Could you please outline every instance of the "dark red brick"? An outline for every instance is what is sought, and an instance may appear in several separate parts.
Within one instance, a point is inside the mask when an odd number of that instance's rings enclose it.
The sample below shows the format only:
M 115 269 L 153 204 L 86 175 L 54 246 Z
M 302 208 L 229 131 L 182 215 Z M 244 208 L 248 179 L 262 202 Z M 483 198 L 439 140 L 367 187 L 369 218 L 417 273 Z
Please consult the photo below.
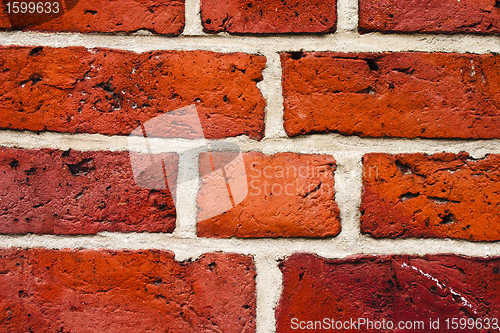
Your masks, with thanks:
M 454 255 L 398 256 L 360 256 L 343 259 L 328 260 L 309 254 L 295 254 L 280 264 L 283 275 L 283 289 L 276 315 L 278 333 L 303 331 L 320 332 L 332 331 L 353 332 L 457 332 L 461 330 L 446 329 L 446 319 L 459 318 L 469 319 L 498 318 L 500 314 L 500 283 L 499 276 L 500 258 L 485 258 L 463 257 Z M 309 320 L 313 328 L 316 320 L 325 323 L 324 318 L 328 318 L 326 322 L 336 321 L 348 322 L 349 330 L 328 328 L 320 330 L 317 323 L 316 329 L 305 330 L 293 329 L 295 322 L 303 321 L 303 327 L 307 327 Z M 351 319 L 359 324 L 358 317 L 375 322 L 391 321 L 395 329 L 367 329 L 366 324 L 362 326 L 350 326 Z M 397 329 L 400 321 L 406 322 L 423 321 L 424 329 L 416 330 Z M 440 329 L 434 330 L 429 328 L 429 319 L 440 320 Z M 464 332 L 486 332 L 487 330 L 471 329 L 467 327 Z
M 56 0 L 50 1 L 51 7 L 46 6 L 46 0 L 31 0 L 25 3 L 43 4 L 44 13 L 14 13 L 13 5 L 14 1 L 2 1 L 3 10 L 0 14 L 0 30 L 29 30 L 55 32 L 75 32 L 86 33 L 97 32 L 114 33 L 121 32 L 130 33 L 140 30 L 148 30 L 156 34 L 179 35 L 182 31 L 185 23 L 184 12 L 184 0 L 160 0 L 146 1 L 122 0 L 118 1 L 104 0 Z M 7 13 L 7 3 L 11 3 L 11 14 Z
M 132 251 L 89 250 L 80 251 L 70 250 L 57 251 L 42 249 L 19 250 L 15 249 L 0 250 L 0 331 L 5 332 L 206 332 L 255 332 L 255 268 L 251 257 L 224 253 L 206 254 L 194 262 L 181 263 L 175 260 L 174 253 L 154 250 Z
M 175 227 L 175 207 L 169 190 L 151 190 L 138 187 L 135 183 L 128 152 L 91 152 L 64 151 L 48 149 L 30 150 L 0 148 L 0 233 L 11 234 L 37 233 L 42 234 L 92 234 L 102 231 L 147 232 L 172 232 Z M 178 154 L 170 153 L 165 155 L 167 172 L 175 178 L 177 177 Z
M 245 0 L 229 0 L 225 1 L 209 0 L 201 0 L 201 14 L 204 31 L 210 33 L 226 32 L 238 34 L 255 33 L 261 34 L 272 33 L 326 33 L 336 31 L 336 0 L 321 1 L 315 0 L 300 1 L 289 1 L 273 0 L 267 1 Z
M 361 231 L 377 237 L 405 238 L 412 237 L 456 238 L 477 241 L 500 241 L 500 220 L 497 209 L 500 204 L 500 181 L 500 155 L 488 155 L 485 159 L 475 160 L 466 153 L 455 154 L 441 153 L 429 156 L 424 153 L 391 155 L 385 154 L 368 154 L 363 157 L 363 182 Z
M 369 0 L 359 0 L 359 32 L 371 32 L 375 31 L 386 32 L 403 32 L 407 33 L 416 32 L 443 33 L 465 33 L 496 34 L 500 33 L 500 6 L 498 1 L 492 0 L 461 0 L 425 1 Z
M 496 55 L 487 55 L 404 52 L 400 53 L 362 54 L 321 53 L 286 53 L 281 55 L 283 67 L 284 121 L 285 131 L 291 136 L 305 134 L 330 132 L 367 137 L 482 138 L 500 138 L 500 57 Z
M 228 238 L 234 236 L 244 238 L 267 237 L 304 237 L 315 238 L 336 236 L 341 230 L 339 210 L 335 201 L 334 174 L 336 163 L 332 156 L 324 155 L 312 155 L 289 153 L 281 153 L 269 156 L 257 152 L 243 153 L 243 158 L 246 169 L 247 195 L 239 204 L 225 212 L 222 208 L 219 215 L 213 217 L 212 211 L 223 203 L 229 192 L 224 183 L 219 181 L 222 174 L 210 173 L 203 169 L 210 165 L 208 154 L 201 154 L 200 159 L 200 173 L 204 175 L 198 195 L 198 237 L 209 237 Z M 238 184 L 230 183 L 232 193 Z M 227 173 L 225 177 L 236 179 L 234 175 Z M 242 188 L 236 188 L 242 193 Z
M 1 47 L 0 52 L 0 101 L 1 109 L 0 128 L 6 129 L 79 133 L 99 133 L 109 135 L 128 135 L 141 123 L 169 111 L 195 104 L 206 138 L 221 138 L 230 136 L 247 135 L 253 139 L 261 139 L 264 134 L 264 112 L 265 102 L 256 84 L 262 77 L 261 73 L 265 65 L 265 58 L 241 53 L 225 54 L 202 51 L 185 52 L 169 51 L 157 51 L 140 54 L 124 51 L 101 49 L 87 50 L 81 47 L 60 48 L 34 47 Z

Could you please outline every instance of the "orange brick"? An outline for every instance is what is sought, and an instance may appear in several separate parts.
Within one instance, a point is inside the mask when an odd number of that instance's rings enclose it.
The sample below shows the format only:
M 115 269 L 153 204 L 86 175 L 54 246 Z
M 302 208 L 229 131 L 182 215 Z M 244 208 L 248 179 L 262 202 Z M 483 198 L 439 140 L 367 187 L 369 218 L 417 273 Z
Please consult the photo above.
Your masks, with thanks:
M 500 155 L 488 155 L 485 159 L 475 160 L 466 153 L 457 154 L 441 153 L 429 156 L 425 154 L 405 154 L 391 155 L 374 153 L 363 156 L 363 182 L 361 231 L 376 237 L 404 238 L 413 237 L 454 238 L 476 241 L 500 241 L 500 220 L 498 212 L 500 185 Z
M 313 155 L 289 153 L 282 153 L 268 156 L 255 152 L 242 154 L 246 168 L 246 177 L 248 193 L 245 199 L 233 208 L 217 216 L 205 219 L 206 211 L 211 211 L 228 195 L 226 186 L 214 187 L 212 179 L 218 175 L 206 172 L 201 169 L 209 164 L 209 154 L 202 154 L 200 160 L 200 171 L 206 175 L 202 182 L 198 195 L 198 235 L 202 237 L 214 237 L 225 238 L 234 236 L 243 238 L 266 237 L 304 237 L 315 238 L 336 236 L 340 231 L 339 210 L 335 201 L 334 174 L 336 163 L 333 157 L 325 155 Z
M 39 47 L 0 47 L 0 101 L 1 109 L 0 128 L 6 129 L 76 133 L 99 133 L 109 135 L 128 135 L 139 125 L 161 114 L 195 104 L 205 136 L 209 138 L 222 138 L 232 136 L 247 135 L 253 139 L 261 139 L 264 135 L 264 112 L 265 102 L 256 84 L 262 77 L 262 71 L 265 66 L 265 58 L 241 53 L 228 54 L 200 51 L 187 52 L 159 51 L 137 54 L 132 52 L 102 49 L 87 50 L 82 47 L 57 48 Z

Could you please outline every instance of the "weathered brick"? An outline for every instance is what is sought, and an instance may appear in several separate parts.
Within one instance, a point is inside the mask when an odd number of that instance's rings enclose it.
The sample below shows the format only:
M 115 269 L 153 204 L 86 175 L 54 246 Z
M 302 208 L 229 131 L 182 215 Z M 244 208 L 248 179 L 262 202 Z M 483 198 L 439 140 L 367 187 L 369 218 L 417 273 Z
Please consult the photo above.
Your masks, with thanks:
M 0 249 L 0 331 L 6 332 L 255 332 L 255 268 L 251 257 L 226 253 L 206 254 L 194 262 L 182 263 L 175 260 L 172 252 L 148 250 L 136 251 L 86 250 L 82 251 L 68 250 L 57 251 L 42 249 Z
M 254 139 L 261 139 L 264 134 L 264 112 L 265 102 L 256 84 L 262 77 L 261 73 L 265 65 L 265 58 L 241 53 L 225 54 L 202 51 L 185 52 L 169 51 L 157 51 L 138 54 L 126 51 L 102 49 L 87 50 L 81 47 L 58 48 L 36 47 L 0 47 L 0 54 L 0 113 L 0 128 L 6 129 L 79 133 L 99 133 L 109 135 L 128 135 L 141 123 L 166 112 L 190 105 L 195 103 L 206 138 L 221 138 L 230 136 L 247 135 Z
M 174 203 L 169 190 L 152 190 L 140 188 L 135 184 L 128 153 L 103 151 L 97 152 L 82 152 L 47 149 L 29 150 L 0 148 L 0 226 L 0 233 L 9 234 L 37 233 L 44 234 L 92 234 L 102 231 L 147 232 L 173 232 L 176 217 Z M 178 158 L 177 154 L 169 153 L 164 155 L 166 163 L 166 169 L 172 177 L 177 178 Z
M 217 181 L 220 174 L 210 173 L 203 169 L 210 165 L 208 153 L 200 155 L 200 173 L 204 175 L 198 195 L 198 235 L 202 237 L 215 237 L 226 238 L 235 236 L 243 238 L 264 237 L 305 237 L 316 238 L 334 236 L 340 232 L 339 210 L 335 201 L 334 174 L 336 163 L 332 156 L 324 155 L 313 155 L 289 153 L 281 153 L 269 156 L 257 152 L 243 153 L 246 172 L 248 193 L 244 200 L 233 208 L 215 217 L 209 213 L 222 202 L 224 197 L 228 195 L 226 186 Z M 228 180 L 233 175 L 227 174 Z M 207 219 L 207 214 L 211 217 Z
M 404 52 L 398 53 L 364 54 L 316 53 L 286 53 L 281 55 L 283 67 L 284 128 L 290 136 L 305 134 L 330 132 L 367 137 L 484 138 L 500 138 L 500 57 L 496 55 L 482 55 Z
M 496 34 L 500 32 L 500 6 L 497 0 L 461 0 L 425 1 L 369 0 L 359 0 L 359 32 L 371 32 L 375 31 L 386 32 L 403 32 L 407 33 L 416 32 L 445 33 L 465 33 Z
M 224 1 L 210 0 L 201 0 L 201 14 L 204 31 L 210 33 L 226 32 L 238 34 L 253 33 L 324 33 L 336 31 L 336 0 L 323 1 L 313 0 L 289 2 L 278 0 L 261 1 L 251 0 L 228 0 Z
M 360 256 L 343 259 L 328 260 L 309 254 L 296 254 L 279 264 L 283 274 L 283 290 L 276 316 L 278 333 L 304 331 L 319 332 L 334 331 L 357 332 L 400 332 L 404 331 L 421 332 L 458 332 L 451 327 L 451 319 L 499 318 L 500 314 L 500 284 L 499 280 L 500 258 L 485 258 L 463 257 L 454 255 L 398 256 Z M 420 329 L 411 330 L 397 327 L 402 320 L 404 325 L 414 325 L 415 321 L 422 321 L 424 326 Z M 359 325 L 359 317 L 372 322 L 372 328 L 367 330 L 367 324 Z M 429 323 L 431 318 L 434 322 L 439 318 L 439 329 L 431 329 Z M 331 325 L 347 324 L 348 329 L 337 329 L 323 325 Z M 464 332 L 484 332 L 489 330 L 472 329 L 468 325 Z M 450 319 L 450 328 L 446 327 L 446 318 Z M 394 329 L 388 329 L 389 321 L 393 324 Z M 382 330 L 382 320 L 387 324 Z M 351 320 L 357 324 L 351 327 Z M 315 321 L 320 321 L 321 329 Z M 305 329 L 294 328 L 300 325 Z
M 123 0 L 119 1 L 103 0 L 55 0 L 48 2 L 44 0 L 31 0 L 27 3 L 43 4 L 43 13 L 14 13 L 13 5 L 14 1 L 2 1 L 3 10 L 0 14 L 0 30 L 27 30 L 61 32 L 78 32 L 82 33 L 101 32 L 115 33 L 120 32 L 132 33 L 138 30 L 148 30 L 154 33 L 170 35 L 179 35 L 182 31 L 185 23 L 184 12 L 184 0 L 159 0 L 145 1 Z M 7 3 L 11 3 L 11 13 L 7 13 Z M 50 8 L 47 3 L 51 4 Z
M 363 156 L 363 182 L 361 230 L 376 237 L 421 237 L 456 238 L 477 241 L 491 241 L 500 240 L 500 220 L 498 209 L 500 198 L 497 194 L 500 190 L 500 155 L 489 155 L 483 159 L 475 160 L 466 153 L 455 154 L 441 153 L 429 156 L 425 154 L 403 154 L 393 155 L 372 153 Z

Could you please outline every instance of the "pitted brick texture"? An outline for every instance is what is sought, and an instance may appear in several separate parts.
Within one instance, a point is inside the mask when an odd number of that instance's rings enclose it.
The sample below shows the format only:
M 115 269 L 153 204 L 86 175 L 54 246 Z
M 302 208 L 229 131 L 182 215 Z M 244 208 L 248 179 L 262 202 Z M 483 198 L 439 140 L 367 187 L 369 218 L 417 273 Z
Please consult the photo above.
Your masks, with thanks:
M 291 136 L 305 134 L 331 132 L 367 137 L 446 138 L 500 138 L 500 57 L 496 55 L 485 55 L 403 52 L 399 53 L 365 54 L 318 53 L 286 53 L 281 55 L 283 70 L 284 124 L 286 132 Z
M 313 155 L 289 153 L 281 153 L 269 156 L 257 152 L 243 153 L 246 172 L 248 193 L 245 199 L 235 207 L 217 216 L 207 219 L 202 218 L 205 210 L 211 208 L 220 201 L 218 197 L 227 194 L 224 186 L 218 191 L 214 191 L 211 185 L 211 178 L 218 175 L 203 172 L 206 176 L 202 181 L 198 196 L 198 236 L 228 238 L 234 236 L 244 238 L 267 237 L 304 237 L 315 238 L 336 236 L 340 231 L 340 225 L 339 210 L 335 201 L 334 174 L 336 163 L 332 156 L 324 155 Z M 209 165 L 207 153 L 200 156 L 200 167 Z
M 495 0 L 470 0 L 414 1 L 384 0 L 359 0 L 359 31 L 364 32 L 378 31 L 383 32 L 402 32 L 406 33 L 417 32 L 442 33 L 465 33 L 496 34 L 500 33 L 500 3 Z
M 500 201 L 499 193 L 500 189 L 500 155 L 489 155 L 483 159 L 475 160 L 466 153 L 455 154 L 441 153 L 429 156 L 425 154 L 403 154 L 393 155 L 372 153 L 363 156 L 363 182 L 361 231 L 377 237 L 419 237 L 456 238 L 477 241 L 500 241 L 500 218 L 498 212 Z
M 102 231 L 143 232 L 172 232 L 175 227 L 176 213 L 170 190 L 151 190 L 138 187 L 135 183 L 128 152 L 89 152 L 65 151 L 51 149 L 29 150 L 0 148 L 0 233 L 11 234 L 37 233 L 42 234 L 93 234 Z M 177 177 L 178 154 L 165 154 L 166 168 L 173 177 Z
M 336 25 L 336 0 L 321 1 L 315 0 L 300 1 L 290 1 L 272 0 L 268 1 L 248 0 L 227 0 L 223 1 L 211 0 L 201 0 L 201 14 L 204 31 L 210 33 L 226 32 L 238 34 L 255 33 L 261 34 L 280 33 L 326 33 L 335 31 Z
M 247 135 L 253 139 L 261 139 L 264 134 L 264 112 L 265 102 L 256 84 L 263 78 L 261 73 L 265 65 L 265 58 L 241 53 L 228 54 L 200 51 L 187 52 L 159 51 L 137 54 L 132 52 L 102 49 L 87 50 L 81 47 L 58 48 L 38 47 L 1 47 L 0 52 L 0 80 L 4 83 L 0 87 L 0 128 L 6 129 L 76 133 L 99 133 L 109 135 L 128 135 L 139 125 L 163 113 L 194 104 L 198 112 L 205 136 L 209 138 L 222 138 L 230 136 Z
M 36 4 L 43 3 L 43 13 L 22 13 L 14 14 L 13 1 L 8 1 L 11 5 L 11 14 L 7 13 L 7 1 L 3 1 L 3 10 L 0 14 L 0 30 L 25 30 L 55 32 L 69 32 L 90 33 L 95 32 L 114 33 L 123 32 L 130 33 L 140 30 L 147 30 L 154 33 L 169 35 L 179 35 L 182 31 L 185 23 L 184 12 L 184 0 L 148 0 L 144 1 L 128 0 L 115 1 L 111 0 L 51 0 L 51 7 L 47 6 L 45 0 L 31 0 L 26 3 L 32 2 Z M 55 8 L 59 8 L 57 14 Z
M 255 332 L 255 268 L 251 257 L 224 253 L 206 254 L 194 262 L 181 263 L 175 260 L 173 253 L 153 250 L 133 251 L 90 250 L 81 251 L 69 250 L 58 251 L 42 249 L 19 250 L 15 249 L 0 250 L 0 331 L 5 332 L 212 332 Z
M 295 254 L 280 264 L 283 275 L 283 291 L 276 315 L 278 333 L 303 331 L 320 332 L 332 331 L 353 332 L 400 332 L 396 325 L 401 321 L 424 321 L 424 329 L 412 331 L 431 332 L 450 332 L 458 330 L 446 329 L 446 318 L 498 318 L 500 314 L 500 284 L 499 280 L 500 258 L 485 258 L 463 257 L 453 255 L 401 256 L 362 256 L 331 260 L 321 258 L 311 254 Z M 303 327 L 307 327 L 308 322 L 322 321 L 326 318 L 344 322 L 364 318 L 373 321 L 392 321 L 396 328 L 392 330 L 368 329 L 364 326 L 348 330 L 322 329 L 292 329 L 293 317 L 298 321 L 304 321 Z M 440 319 L 440 330 L 434 330 L 429 328 L 429 318 Z M 466 332 L 485 332 L 486 330 L 467 329 Z

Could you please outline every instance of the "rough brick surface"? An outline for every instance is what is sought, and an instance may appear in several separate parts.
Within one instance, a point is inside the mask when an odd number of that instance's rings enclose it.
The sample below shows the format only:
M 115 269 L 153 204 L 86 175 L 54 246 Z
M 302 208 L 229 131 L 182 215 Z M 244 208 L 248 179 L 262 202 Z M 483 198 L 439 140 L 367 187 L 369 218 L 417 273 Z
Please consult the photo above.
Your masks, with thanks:
M 156 251 L 113 251 L 95 250 L 77 251 L 71 250 L 57 251 L 40 249 L 24 250 L 9 249 L 0 251 L 0 331 L 5 332 L 206 332 L 255 332 L 255 268 L 251 257 L 232 254 L 205 254 L 195 262 L 185 263 L 176 262 L 172 252 Z
M 313 133 L 334 132 L 343 134 L 376 137 L 475 138 L 500 138 L 500 57 L 495 55 L 461 55 L 457 54 L 404 52 L 400 53 L 365 54 L 317 53 L 286 53 L 281 56 L 283 67 L 284 123 L 285 129 L 290 136 Z
M 212 177 L 218 176 L 199 169 L 204 176 L 198 195 L 198 235 L 204 237 L 219 237 L 223 238 L 236 236 L 241 238 L 264 237 L 307 237 L 314 238 L 334 236 L 340 233 L 339 210 L 335 201 L 334 174 L 336 163 L 332 156 L 324 155 L 304 155 L 292 153 L 282 153 L 268 156 L 255 152 L 242 154 L 246 170 L 247 186 L 248 192 L 246 198 L 235 207 L 213 218 L 204 219 L 205 211 L 218 204 L 227 193 L 224 185 L 218 189 L 213 187 Z M 200 166 L 209 165 L 207 153 L 200 156 Z
M 73 47 L 60 49 L 43 47 L 1 47 L 0 52 L 0 79 L 3 83 L 0 87 L 0 128 L 22 130 L 79 133 L 100 133 L 108 135 L 127 135 L 142 123 L 160 114 L 190 105 L 195 103 L 206 138 L 219 138 L 244 134 L 254 139 L 261 139 L 264 134 L 264 112 L 265 102 L 256 84 L 262 77 L 261 73 L 265 65 L 265 58 L 241 53 L 228 54 L 200 51 L 188 52 L 162 51 L 137 54 L 132 52 L 102 49 L 87 50 L 80 47 Z
M 280 264 L 283 275 L 283 290 L 276 316 L 278 333 L 303 331 L 318 332 L 334 331 L 351 332 L 457 332 L 461 330 L 446 329 L 446 318 L 498 318 L 500 314 L 500 284 L 499 280 L 500 258 L 469 258 L 450 255 L 430 255 L 422 257 L 410 256 L 385 256 L 373 257 L 363 256 L 344 259 L 328 260 L 309 254 L 296 254 Z M 365 318 L 371 321 L 386 322 L 391 321 L 396 329 L 367 329 L 367 326 L 349 326 L 349 330 L 337 330 L 324 326 L 306 330 L 292 329 L 297 325 L 314 327 L 315 321 L 337 325 L 336 321 L 350 322 L 359 318 Z M 424 321 L 424 329 L 414 330 L 397 329 L 400 321 Z M 430 329 L 428 321 L 440 318 L 440 329 Z M 467 332 L 486 332 L 487 330 L 466 329 Z
M 290 1 L 274 0 L 268 1 L 246 0 L 227 0 L 223 1 L 211 0 L 201 0 L 201 14 L 204 31 L 209 33 L 226 32 L 239 34 L 250 33 L 326 33 L 335 31 L 336 25 L 336 0 L 321 1 L 315 0 L 300 1 Z
M 492 0 L 458 0 L 425 1 L 371 0 L 359 0 L 359 32 L 370 32 L 374 31 L 387 32 L 401 32 L 464 33 L 496 34 L 500 32 L 500 5 L 498 1 Z
M 500 240 L 500 220 L 498 209 L 500 202 L 500 155 L 491 155 L 476 161 L 466 153 L 457 154 L 440 153 L 429 156 L 425 154 L 401 154 L 397 155 L 377 154 L 368 154 L 363 157 L 364 172 L 363 183 L 361 230 L 376 237 L 418 237 L 457 238 L 478 241 L 489 241 Z
M 122 32 L 130 33 L 139 30 L 148 30 L 154 33 L 170 35 L 177 35 L 182 32 L 184 25 L 184 0 L 149 0 L 145 1 L 127 0 L 116 1 L 108 0 L 60 0 L 50 1 L 51 7 L 46 6 L 46 0 L 31 0 L 34 4 L 43 3 L 43 13 L 14 13 L 13 5 L 14 1 L 2 1 L 3 10 L 0 14 L 0 30 L 25 30 L 78 32 L 82 33 L 99 32 L 109 32 L 113 33 Z M 7 2 L 11 3 L 11 14 L 7 12 Z
M 156 190 L 142 189 L 135 184 L 128 153 L 124 152 L 90 152 L 64 151 L 48 149 L 34 150 L 10 149 L 0 148 L 0 233 L 11 234 L 36 233 L 47 234 L 92 234 L 100 231 L 151 232 L 172 232 L 175 226 L 175 207 L 169 190 Z M 165 154 L 166 169 L 173 177 L 177 176 L 178 157 L 175 153 Z

